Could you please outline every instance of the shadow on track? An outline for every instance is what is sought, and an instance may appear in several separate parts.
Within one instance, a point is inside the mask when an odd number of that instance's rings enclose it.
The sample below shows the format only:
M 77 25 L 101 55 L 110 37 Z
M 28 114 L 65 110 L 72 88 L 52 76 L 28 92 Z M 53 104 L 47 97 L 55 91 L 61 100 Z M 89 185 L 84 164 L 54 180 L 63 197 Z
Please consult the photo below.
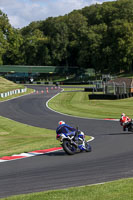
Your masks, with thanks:
M 91 153 L 89 152 L 77 152 L 73 155 L 69 155 L 66 153 L 62 151 L 60 152 L 55 152 L 46 154 L 43 156 L 69 156 L 67 157 L 75 156 L 79 154 L 87 153 Z
M 48 156 L 68 156 L 65 152 L 61 151 L 56 151 L 58 152 L 54 152 L 50 153 L 44 155 Z
M 41 155 L 36 155 L 39 156 L 68 156 L 65 152 L 61 151 L 59 151 L 55 152 L 45 153 Z
M 126 132 L 122 133 L 111 133 L 106 135 L 126 135 L 124 136 L 129 135 L 133 134 L 133 132 Z
M 97 134 L 93 135 L 96 137 L 106 136 L 110 136 L 113 135 L 111 136 L 115 135 L 113 136 L 122 135 L 128 136 L 126 135 L 132 135 L 133 133 L 133 132 L 120 132 L 118 133 L 111 133 L 99 134 L 101 135 Z

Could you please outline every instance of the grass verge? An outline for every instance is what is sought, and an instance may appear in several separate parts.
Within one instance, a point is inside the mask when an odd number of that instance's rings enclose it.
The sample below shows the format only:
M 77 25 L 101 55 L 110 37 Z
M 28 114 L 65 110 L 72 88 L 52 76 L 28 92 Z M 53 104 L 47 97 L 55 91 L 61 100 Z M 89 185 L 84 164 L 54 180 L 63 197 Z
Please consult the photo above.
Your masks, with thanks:
M 14 89 L 23 89 L 24 87 L 24 85 L 17 84 L 4 78 L 0 77 L 0 93 L 5 92 L 7 92 Z
M 7 92 L 17 89 L 24 89 L 25 87 L 26 86 L 14 83 L 13 82 L 1 77 L 0 78 L 0 93 Z M 0 97 L 0 101 L 4 101 L 10 99 L 20 96 L 28 94 L 34 91 L 32 90 L 34 89 L 31 89 L 27 88 L 27 92 L 23 93 L 16 94 L 3 98 Z
M 133 189 L 132 191 L 133 185 L 133 179 L 131 178 L 127 179 L 123 179 L 116 181 L 110 182 L 105 184 L 93 185 L 89 186 L 75 187 L 67 189 L 50 191 L 35 193 L 24 195 L 13 196 L 8 198 L 0 199 L 3 200 L 48 200 L 56 200 L 54 199 L 61 200 L 74 200 L 72 199 L 81 200 L 125 200 L 132 200 L 133 198 Z
M 49 148 L 56 147 L 60 146 L 59 142 L 55 139 L 55 131 L 53 130 L 46 129 L 42 128 L 34 127 L 22 124 L 18 122 L 13 121 L 2 117 L 0 117 L 0 144 L 1 142 L 0 149 L 0 157 L 14 154 L 19 153 L 27 152 L 35 150 L 45 149 Z
M 89 118 L 120 118 L 120 114 L 124 112 L 125 113 L 131 117 L 133 118 L 133 111 L 132 113 L 133 107 L 133 98 L 122 99 L 118 100 L 89 100 L 88 95 L 90 93 L 86 92 L 63 92 L 51 100 L 48 104 L 49 107 L 59 112 L 71 115 Z

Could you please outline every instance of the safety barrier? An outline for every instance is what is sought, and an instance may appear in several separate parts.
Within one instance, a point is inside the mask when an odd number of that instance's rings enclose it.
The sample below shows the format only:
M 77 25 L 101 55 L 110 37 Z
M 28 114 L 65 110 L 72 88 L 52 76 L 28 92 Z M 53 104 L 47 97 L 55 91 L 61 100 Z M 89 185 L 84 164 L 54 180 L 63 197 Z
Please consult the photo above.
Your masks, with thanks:
M 115 94 L 117 95 L 113 94 L 89 94 L 88 96 L 91 101 L 93 99 L 98 100 L 102 100 L 100 99 L 105 100 L 112 100 L 121 99 L 133 97 L 133 93 L 128 93 L 124 94 Z
M 27 88 L 23 88 L 25 89 L 17 89 L 6 92 L 0 93 L 0 97 L 3 98 L 5 98 L 12 95 L 23 93 L 27 91 Z

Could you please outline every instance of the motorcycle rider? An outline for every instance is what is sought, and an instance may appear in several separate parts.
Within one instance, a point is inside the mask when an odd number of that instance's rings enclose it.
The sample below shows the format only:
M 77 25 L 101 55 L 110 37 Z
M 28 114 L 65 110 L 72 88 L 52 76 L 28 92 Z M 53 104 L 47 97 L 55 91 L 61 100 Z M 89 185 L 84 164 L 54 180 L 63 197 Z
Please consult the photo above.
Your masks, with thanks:
M 123 131 L 126 131 L 126 127 L 127 128 L 130 126 L 132 119 L 125 115 L 125 113 L 123 113 L 121 114 L 120 123 L 122 127 L 123 125 Z
M 56 130 L 57 135 L 56 138 L 57 139 L 59 138 L 61 133 L 64 133 L 68 135 L 69 136 L 74 136 L 74 141 L 78 141 L 78 139 L 80 139 L 81 145 L 79 146 L 82 150 L 85 149 L 85 145 L 84 138 L 84 136 L 85 138 L 84 133 L 80 133 L 82 132 L 68 125 L 63 121 L 59 121 L 58 124 L 58 126 Z M 77 136 L 80 135 L 80 138 Z

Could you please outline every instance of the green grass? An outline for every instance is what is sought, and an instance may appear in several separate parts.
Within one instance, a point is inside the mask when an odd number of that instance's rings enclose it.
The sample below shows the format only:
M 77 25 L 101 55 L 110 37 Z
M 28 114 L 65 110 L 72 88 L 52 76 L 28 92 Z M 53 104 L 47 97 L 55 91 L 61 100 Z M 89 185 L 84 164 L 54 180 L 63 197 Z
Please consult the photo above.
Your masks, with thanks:
M 81 91 L 84 91 L 84 88 L 63 88 L 65 92 L 66 91 L 79 91 L 77 90 Z
M 22 124 L 18 122 L 13 121 L 2 117 L 0 117 L 0 157 L 14 154 L 19 153 L 27 152 L 35 150 L 45 149 L 55 147 L 60 146 L 60 144 L 56 139 L 56 135 L 54 130 L 52 130 L 41 128 L 34 127 Z
M 1 77 L 0 78 L 0 93 L 5 92 L 7 92 L 14 89 L 23 89 L 24 87 L 24 85 L 22 85 L 16 84 L 8 80 Z
M 119 77 L 124 77 L 129 78 L 133 78 L 133 73 L 122 73 L 117 76 Z
M 48 105 L 53 109 L 57 111 L 59 111 L 66 114 L 78 116 L 82 117 L 93 118 L 120 118 L 120 114 L 124 112 L 125 113 L 131 117 L 133 118 L 133 98 L 124 99 L 118 100 L 89 100 L 88 97 L 89 92 L 63 92 L 61 93 L 50 101 Z
M 109 182 L 110 183 L 96 185 L 79 187 L 75 187 L 67 189 L 50 191 L 35 193 L 24 195 L 13 196 L 8 198 L 3 198 L 0 200 L 75 200 L 73 199 L 80 200 L 132 200 L 133 198 L 133 179 L 131 178 L 127 179 L 122 179 L 117 181 Z

